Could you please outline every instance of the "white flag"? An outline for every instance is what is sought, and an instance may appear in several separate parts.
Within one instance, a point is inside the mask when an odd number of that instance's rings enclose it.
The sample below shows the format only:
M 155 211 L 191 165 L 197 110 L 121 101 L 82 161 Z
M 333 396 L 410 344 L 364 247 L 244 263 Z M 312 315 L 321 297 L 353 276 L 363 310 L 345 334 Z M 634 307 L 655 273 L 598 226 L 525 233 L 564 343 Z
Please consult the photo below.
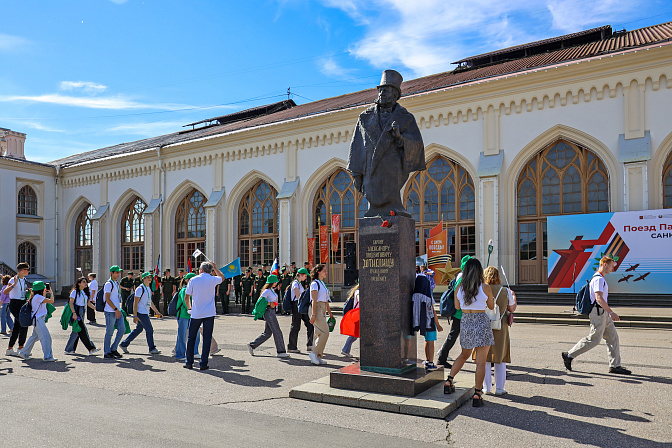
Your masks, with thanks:
M 194 253 L 191 255 L 195 258 L 196 258 L 202 255 L 204 256 L 204 254 L 198 249 L 196 249 Z
M 75 269 L 79 271 L 82 272 L 82 268 L 78 267 Z

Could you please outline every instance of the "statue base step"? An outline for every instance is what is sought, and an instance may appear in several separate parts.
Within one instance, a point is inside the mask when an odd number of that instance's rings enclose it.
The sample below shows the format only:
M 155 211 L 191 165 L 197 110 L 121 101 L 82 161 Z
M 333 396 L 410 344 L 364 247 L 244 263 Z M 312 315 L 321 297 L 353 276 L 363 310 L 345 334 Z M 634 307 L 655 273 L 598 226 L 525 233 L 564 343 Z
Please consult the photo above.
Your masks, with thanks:
M 416 367 L 408 372 L 396 375 L 363 370 L 358 363 L 330 372 L 330 388 L 345 389 L 366 392 L 380 393 L 412 397 L 416 396 L 435 385 L 444 382 L 444 369 L 440 368 L 427 374 L 423 368 Z

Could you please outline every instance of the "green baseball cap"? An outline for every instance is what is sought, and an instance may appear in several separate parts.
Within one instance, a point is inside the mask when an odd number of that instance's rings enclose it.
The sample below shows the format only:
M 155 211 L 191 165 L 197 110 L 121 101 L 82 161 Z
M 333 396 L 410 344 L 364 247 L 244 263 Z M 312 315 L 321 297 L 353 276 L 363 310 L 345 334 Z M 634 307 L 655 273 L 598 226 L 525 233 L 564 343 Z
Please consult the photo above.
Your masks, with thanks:
M 184 276 L 185 279 L 190 280 L 192 278 L 196 277 L 196 274 L 192 272 L 193 273 L 189 273 Z
M 122 270 L 118 265 L 114 265 L 110 267 L 109 271 L 112 272 L 121 272 Z
M 275 275 L 269 275 L 267 278 L 266 283 L 269 284 L 270 284 L 278 282 L 278 277 Z
M 45 284 L 41 281 L 37 281 L 32 284 L 32 290 L 35 291 L 42 291 L 46 288 Z
M 141 279 L 143 280 L 147 277 L 151 277 L 153 274 L 150 272 L 144 272 L 143 274 L 142 272 Z
M 310 275 L 310 272 L 305 268 L 301 268 L 296 272 L 299 274 L 303 274 Z

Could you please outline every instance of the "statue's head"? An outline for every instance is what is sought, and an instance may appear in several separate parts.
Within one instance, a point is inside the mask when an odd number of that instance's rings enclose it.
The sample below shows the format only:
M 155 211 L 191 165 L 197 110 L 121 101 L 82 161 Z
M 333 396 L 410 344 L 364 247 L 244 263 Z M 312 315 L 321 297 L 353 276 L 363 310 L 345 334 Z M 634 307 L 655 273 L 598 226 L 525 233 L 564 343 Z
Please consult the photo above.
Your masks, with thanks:
M 376 101 L 377 104 L 383 107 L 391 107 L 398 101 L 401 96 L 401 85 L 403 81 L 401 74 L 394 70 L 385 70 L 382 74 L 381 82 L 378 88 L 378 97 Z

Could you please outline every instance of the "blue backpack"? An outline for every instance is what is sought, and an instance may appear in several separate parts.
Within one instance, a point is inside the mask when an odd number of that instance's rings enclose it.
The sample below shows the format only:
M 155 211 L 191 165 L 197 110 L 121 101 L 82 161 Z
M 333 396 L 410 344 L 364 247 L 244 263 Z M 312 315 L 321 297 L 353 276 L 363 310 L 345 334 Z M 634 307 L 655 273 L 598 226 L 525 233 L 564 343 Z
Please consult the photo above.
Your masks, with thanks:
M 597 273 L 589 280 L 587 280 L 586 285 L 582 286 L 576 296 L 576 301 L 575 305 L 576 309 L 580 314 L 585 315 L 589 315 L 595 305 L 599 307 L 599 305 L 595 303 L 591 303 L 590 290 L 590 281 L 597 276 L 601 274 Z
M 28 300 L 21 308 L 19 314 L 19 322 L 22 327 L 30 327 L 33 323 L 34 315 L 32 312 L 32 307 L 31 300 Z
M 290 312 L 292 308 L 291 304 L 292 290 L 291 283 L 290 285 L 286 290 L 283 298 L 282 307 L 283 311 L 288 312 Z
M 310 288 L 307 288 L 300 296 L 298 308 L 298 312 L 302 314 L 308 314 L 310 305 L 312 301 L 310 293 Z M 320 284 L 321 283 L 317 282 L 317 288 L 319 292 Z
M 179 291 L 173 295 L 173 296 L 168 306 L 167 315 L 173 317 L 177 317 L 178 309 L 177 305 L 179 297 Z
M 449 318 L 452 317 L 456 312 L 455 303 L 454 305 L 455 293 L 456 281 L 454 278 L 449 284 L 447 289 L 442 295 L 440 299 L 440 316 Z

